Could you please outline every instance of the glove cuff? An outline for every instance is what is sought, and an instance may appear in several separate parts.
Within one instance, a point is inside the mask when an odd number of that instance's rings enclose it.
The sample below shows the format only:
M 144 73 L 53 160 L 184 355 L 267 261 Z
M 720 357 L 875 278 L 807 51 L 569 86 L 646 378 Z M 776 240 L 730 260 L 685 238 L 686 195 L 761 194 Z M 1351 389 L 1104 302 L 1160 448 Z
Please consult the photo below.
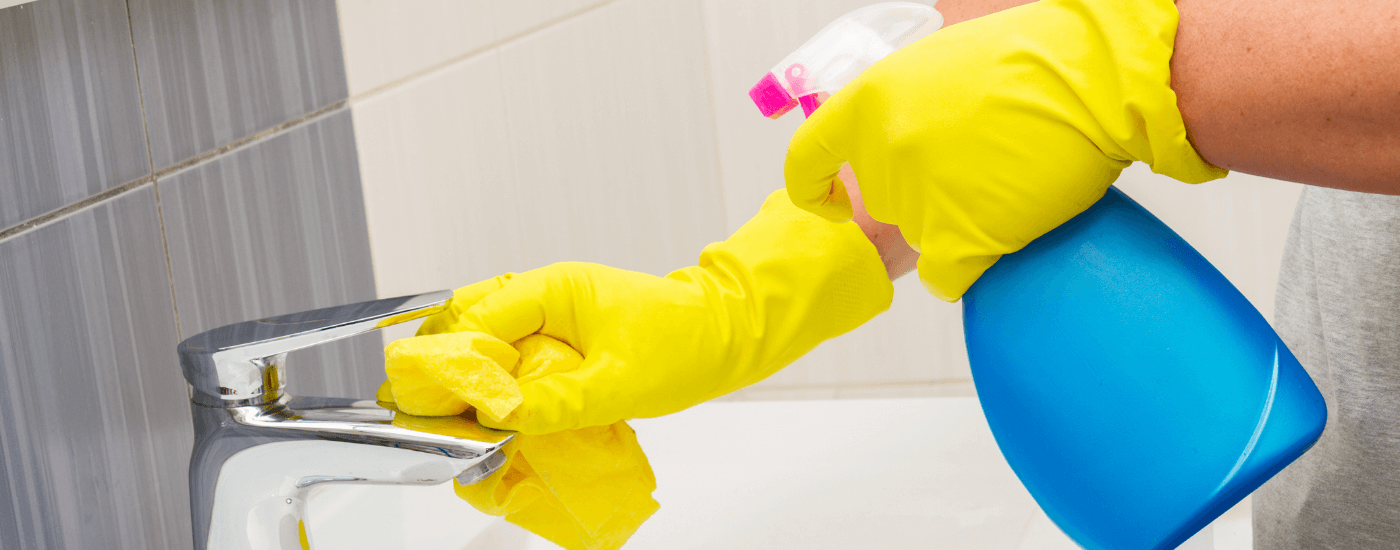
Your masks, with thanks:
M 1085 25 L 1086 42 L 1101 41 L 1102 46 L 1091 50 L 1105 54 L 1090 63 L 1090 70 L 1117 75 L 1118 90 L 1103 90 L 1101 82 L 1091 87 L 1087 79 L 1078 87 L 1081 95 L 1121 152 L 1105 148 L 1105 152 L 1122 160 L 1138 160 L 1150 165 L 1153 171 L 1187 183 L 1199 183 L 1223 177 L 1229 172 L 1206 162 L 1190 143 L 1171 83 L 1170 63 L 1180 14 L 1172 0 L 1051 0 L 1045 8 L 1055 10 L 1066 10 Z
M 876 248 L 854 222 L 832 222 L 796 207 L 783 189 L 770 194 L 759 213 L 725 241 L 712 244 L 702 252 L 697 269 L 704 273 L 707 298 L 724 310 L 735 356 L 730 359 L 740 366 L 714 397 L 725 394 L 765 378 L 827 340 L 850 331 L 888 309 L 893 297 L 893 286 Z

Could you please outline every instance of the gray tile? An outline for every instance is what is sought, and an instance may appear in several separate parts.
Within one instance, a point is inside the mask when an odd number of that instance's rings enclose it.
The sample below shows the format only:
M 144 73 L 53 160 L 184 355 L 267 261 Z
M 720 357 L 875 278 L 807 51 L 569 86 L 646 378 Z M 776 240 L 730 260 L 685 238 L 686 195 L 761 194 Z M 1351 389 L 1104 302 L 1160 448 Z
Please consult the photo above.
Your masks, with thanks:
M 376 298 L 353 133 L 348 110 L 340 111 L 159 180 L 181 328 L 185 336 L 234 322 Z M 376 333 L 293 353 L 288 360 L 290 389 L 294 394 L 314 396 L 369 397 L 383 378 L 382 342 Z
M 0 230 L 149 174 L 149 170 L 134 56 L 124 0 L 47 0 L 0 10 Z
M 187 391 L 175 357 L 176 331 L 153 187 L 148 185 L 0 243 L 0 470 L 0 549 L 185 548 L 190 543 L 187 471 L 192 435 Z
M 236 1 L 130 0 L 130 13 L 148 122 L 153 160 L 158 170 L 315 111 L 347 97 L 347 87 L 335 4 L 334 0 L 242 0 Z

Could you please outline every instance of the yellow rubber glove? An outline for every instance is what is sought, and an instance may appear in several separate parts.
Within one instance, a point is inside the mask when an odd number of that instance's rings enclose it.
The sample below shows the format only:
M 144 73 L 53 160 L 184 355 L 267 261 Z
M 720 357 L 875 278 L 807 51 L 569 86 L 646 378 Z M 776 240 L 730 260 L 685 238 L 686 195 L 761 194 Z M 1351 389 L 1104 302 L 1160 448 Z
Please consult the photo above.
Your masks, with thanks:
M 444 312 L 426 318 L 413 338 L 400 339 L 390 343 L 385 349 L 387 381 L 376 392 L 376 400 L 394 403 L 401 410 L 409 414 L 421 416 L 448 416 L 460 414 L 468 408 L 468 400 L 479 399 L 483 407 L 503 417 L 517 406 L 522 399 L 517 386 L 502 381 L 513 379 L 513 370 L 520 357 L 517 350 L 504 342 L 477 334 L 444 335 L 465 330 L 448 325 L 448 320 L 457 318 L 483 297 L 502 288 L 513 274 L 507 274 L 457 289 Z M 481 379 L 494 393 L 488 395 L 470 381 Z
M 612 550 L 620 547 L 660 505 L 650 496 L 656 487 L 656 479 L 632 429 L 623 421 L 614 424 L 538 435 L 518 435 L 501 451 L 507 458 L 506 464 L 485 480 L 466 486 L 454 483 L 455 493 L 481 512 L 502 517 L 570 550 Z M 459 371 L 470 374 L 494 369 L 509 370 L 521 383 L 551 374 L 576 370 L 583 363 L 581 355 L 560 341 L 536 333 L 513 343 L 510 355 L 491 350 L 500 342 L 482 334 L 466 332 L 468 344 L 421 337 L 396 341 L 406 344 L 390 346 L 401 355 L 403 348 L 417 346 L 436 348 L 421 355 L 439 359 L 432 372 Z M 404 428 L 485 441 L 499 440 L 503 432 L 490 433 L 463 416 L 414 416 L 396 413 L 393 424 Z M 482 384 L 466 394 L 466 400 L 483 410 L 507 395 L 491 379 L 461 374 L 447 377 L 464 385 Z M 396 376 L 399 386 L 422 386 L 433 377 L 422 371 L 415 377 L 409 369 Z M 459 291 L 456 297 L 470 303 L 480 296 L 477 291 L 499 288 L 492 280 Z M 394 403 L 395 384 L 385 382 L 377 396 L 380 401 Z M 402 392 L 413 396 L 434 394 L 416 391 Z M 518 356 L 518 363 L 497 363 Z M 441 327 L 429 324 L 425 329 L 432 331 Z
M 1190 145 L 1170 82 L 1169 66 L 1178 16 L 1172 0 L 1042 0 L 948 27 L 886 57 L 834 95 L 801 126 L 790 142 L 785 168 L 788 191 L 795 205 L 833 220 L 851 219 L 851 205 L 836 172 L 848 161 L 859 180 L 866 209 L 874 219 L 896 225 L 913 248 L 920 251 L 918 274 L 930 294 L 955 302 L 1000 256 L 1018 249 L 1094 204 L 1131 161 L 1147 162 L 1157 172 L 1193 184 L 1225 176 L 1226 171 L 1207 164 Z
M 781 190 L 769 196 L 759 214 L 727 240 L 706 246 L 698 264 L 660 277 L 587 263 L 562 263 L 481 283 L 459 290 L 450 308 L 429 318 L 420 331 L 478 331 L 510 343 L 536 332 L 561 340 L 582 354 L 584 363 L 577 370 L 521 378 L 522 403 L 507 415 L 482 408 L 479 418 L 483 425 L 533 434 L 595 426 L 608 426 L 624 419 L 665 415 L 731 392 L 765 378 L 828 339 L 851 330 L 888 308 L 894 291 L 876 249 L 853 222 L 832 223 L 795 208 Z M 403 364 L 418 366 L 389 374 L 399 405 L 421 406 L 440 415 L 455 409 L 423 401 L 461 395 L 458 388 L 435 389 L 399 379 L 420 378 L 430 360 L 419 361 L 400 353 Z M 431 376 L 436 383 L 451 386 L 451 376 Z

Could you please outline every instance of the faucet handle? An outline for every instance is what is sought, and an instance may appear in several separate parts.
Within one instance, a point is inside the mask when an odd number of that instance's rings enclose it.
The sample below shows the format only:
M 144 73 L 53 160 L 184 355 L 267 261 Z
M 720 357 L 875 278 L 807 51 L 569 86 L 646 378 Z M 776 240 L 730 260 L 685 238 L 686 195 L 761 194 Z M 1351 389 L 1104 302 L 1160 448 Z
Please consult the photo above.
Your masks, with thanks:
M 430 293 L 369 301 L 242 322 L 213 329 L 188 338 L 177 347 L 182 369 L 192 389 L 192 399 L 201 405 L 223 407 L 263 404 L 280 398 L 285 388 L 284 363 L 287 353 L 427 316 L 445 309 L 452 296 L 450 289 Z

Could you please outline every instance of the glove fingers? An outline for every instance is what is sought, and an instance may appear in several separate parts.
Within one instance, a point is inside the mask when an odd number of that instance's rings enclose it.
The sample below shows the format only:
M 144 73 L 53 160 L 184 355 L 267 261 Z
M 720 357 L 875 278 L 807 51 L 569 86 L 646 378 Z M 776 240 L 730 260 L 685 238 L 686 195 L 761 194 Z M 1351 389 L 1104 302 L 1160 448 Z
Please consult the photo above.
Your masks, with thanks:
M 451 332 L 458 332 L 469 329 L 462 324 L 461 320 L 466 311 L 486 296 L 503 288 L 513 277 L 514 273 L 507 273 L 500 276 L 475 283 L 455 290 L 446 310 L 427 317 L 416 333 L 418 336 Z
M 499 290 L 484 297 L 466 310 L 462 317 L 462 323 L 470 329 L 488 334 L 506 342 L 514 342 L 538 331 L 544 326 L 547 307 L 566 309 L 567 304 L 552 303 L 561 300 L 568 300 L 567 292 L 560 296 L 553 296 L 547 282 L 524 277 L 519 277 Z
M 624 381 L 612 379 L 614 374 L 628 371 L 616 363 L 620 360 L 608 353 L 597 358 L 584 360 L 577 370 L 553 373 L 522 383 L 520 387 L 524 400 L 505 418 L 479 417 L 480 422 L 487 427 L 516 431 L 526 434 L 542 434 L 594 426 L 608 425 L 629 418 L 627 411 L 636 405 L 620 390 L 637 385 L 637 380 Z
M 832 114 L 841 108 L 839 94 L 830 100 L 825 109 L 819 109 L 796 132 L 790 142 L 785 159 L 785 180 L 789 197 L 796 206 L 832 221 L 846 221 L 852 218 L 853 210 L 844 185 L 836 175 L 847 159 L 845 155 L 835 150 L 830 134 L 839 130 L 843 124 Z

